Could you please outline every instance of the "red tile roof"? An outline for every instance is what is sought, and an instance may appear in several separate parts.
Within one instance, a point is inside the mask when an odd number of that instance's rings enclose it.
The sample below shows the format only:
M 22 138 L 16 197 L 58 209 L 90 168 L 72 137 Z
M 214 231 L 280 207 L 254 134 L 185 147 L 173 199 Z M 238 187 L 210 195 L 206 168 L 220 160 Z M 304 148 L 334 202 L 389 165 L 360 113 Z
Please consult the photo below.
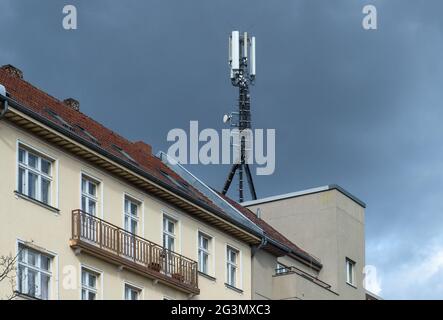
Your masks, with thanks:
M 4 85 L 10 97 L 22 105 L 28 108 L 42 116 L 48 120 L 60 126 L 64 124 L 46 112 L 48 108 L 57 114 L 72 127 L 73 132 L 85 139 L 91 141 L 90 137 L 76 126 L 79 126 L 91 134 L 99 143 L 101 148 L 127 162 L 128 158 L 113 146 L 117 146 L 134 159 L 140 168 L 159 179 L 173 188 L 178 189 L 176 184 L 163 173 L 165 173 L 181 184 L 186 185 L 186 188 L 182 188 L 197 200 L 203 201 L 207 204 L 216 209 L 221 210 L 215 204 L 194 188 L 156 157 L 151 154 L 152 149 L 151 146 L 141 141 L 132 142 L 116 133 L 79 111 L 73 109 L 67 106 L 61 101 L 42 91 L 20 77 L 11 70 L 11 66 L 0 68 L 0 84 Z M 264 221 L 260 219 L 253 213 L 249 209 L 245 208 L 230 198 L 223 196 L 225 199 L 252 221 L 265 231 L 266 235 L 278 242 L 287 246 L 296 253 L 301 253 L 319 264 L 320 262 L 301 249 Z
M 101 148 L 123 160 L 128 162 L 128 158 L 114 147 L 115 145 L 125 151 L 131 158 L 135 160 L 139 167 L 175 189 L 176 185 L 161 172 L 165 172 L 176 180 L 184 182 L 177 174 L 166 166 L 156 157 L 151 154 L 151 146 L 141 141 L 135 142 L 130 141 L 109 129 L 81 112 L 68 107 L 61 101 L 40 90 L 28 82 L 13 74 L 6 68 L 0 67 L 0 83 L 5 86 L 8 93 L 11 98 L 54 123 L 58 125 L 64 125 L 48 113 L 47 108 L 53 111 L 57 114 L 73 128 L 73 132 L 90 142 L 91 140 L 78 126 L 84 129 L 92 135 L 99 143 Z M 213 203 L 204 198 L 196 189 L 189 188 L 189 192 L 210 205 Z

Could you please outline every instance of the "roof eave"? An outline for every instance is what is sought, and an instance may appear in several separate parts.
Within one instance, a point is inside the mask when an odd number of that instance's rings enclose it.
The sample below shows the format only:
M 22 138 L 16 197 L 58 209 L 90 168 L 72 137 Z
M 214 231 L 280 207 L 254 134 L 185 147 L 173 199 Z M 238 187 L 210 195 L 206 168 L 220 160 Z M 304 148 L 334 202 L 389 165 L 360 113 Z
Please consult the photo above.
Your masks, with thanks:
M 0 101 L 8 101 L 9 107 L 8 113 L 12 112 L 15 109 L 59 133 L 90 149 L 133 172 L 171 192 L 183 198 L 197 206 L 211 213 L 250 234 L 252 237 L 258 239 L 253 243 L 259 242 L 262 236 L 254 230 L 247 230 L 221 211 L 216 210 L 203 202 L 172 186 L 165 183 L 156 177 L 143 170 L 137 166 L 110 153 L 101 147 L 79 136 L 67 129 L 52 122 L 38 113 L 11 98 L 0 95 Z
M 300 262 L 307 266 L 308 266 L 318 271 L 322 269 L 323 266 L 320 261 L 319 261 L 315 259 L 307 253 L 294 251 L 289 247 L 283 244 L 272 238 L 268 237 L 267 236 L 268 243 L 273 246 L 286 253 L 286 255 L 290 256 Z

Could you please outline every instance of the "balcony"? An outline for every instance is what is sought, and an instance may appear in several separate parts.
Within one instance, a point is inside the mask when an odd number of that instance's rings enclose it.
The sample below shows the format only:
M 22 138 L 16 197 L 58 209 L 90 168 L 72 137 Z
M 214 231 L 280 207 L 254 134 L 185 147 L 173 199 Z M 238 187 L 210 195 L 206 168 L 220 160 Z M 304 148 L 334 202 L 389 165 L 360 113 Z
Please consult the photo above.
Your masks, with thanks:
M 85 252 L 99 258 L 152 279 L 155 283 L 159 282 L 177 289 L 184 292 L 195 295 L 200 293 L 198 286 L 197 262 L 129 232 L 112 224 L 80 210 L 74 210 L 72 213 L 72 238 L 69 245 L 78 252 Z
M 283 267 L 275 269 L 275 276 L 280 276 L 285 275 L 296 274 L 316 284 L 321 287 L 322 287 L 326 289 L 330 289 L 331 285 L 304 271 L 294 266 L 289 266 L 291 267 Z
M 272 298 L 279 300 L 305 299 L 308 300 L 314 299 L 319 300 L 335 300 L 339 296 L 336 292 L 332 290 L 331 285 L 304 271 L 296 267 L 292 266 L 290 267 L 285 267 L 277 269 L 275 274 L 272 279 L 273 294 Z

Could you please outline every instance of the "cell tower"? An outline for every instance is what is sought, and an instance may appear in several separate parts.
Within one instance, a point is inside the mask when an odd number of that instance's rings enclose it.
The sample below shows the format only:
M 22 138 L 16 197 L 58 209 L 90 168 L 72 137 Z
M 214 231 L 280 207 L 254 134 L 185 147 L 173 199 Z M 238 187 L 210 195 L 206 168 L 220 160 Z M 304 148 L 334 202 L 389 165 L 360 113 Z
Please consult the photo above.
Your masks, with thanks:
M 232 85 L 239 88 L 238 112 L 233 112 L 229 115 L 225 115 L 223 119 L 225 123 L 229 121 L 231 125 L 231 128 L 235 128 L 239 138 L 233 140 L 239 143 L 233 143 L 233 148 L 238 157 L 233 165 L 225 183 L 222 193 L 226 194 L 238 169 L 239 195 L 239 202 L 244 202 L 244 174 L 246 174 L 252 199 L 256 201 L 257 197 L 249 165 L 250 140 L 249 136 L 251 132 L 251 121 L 250 102 L 249 85 L 253 85 L 255 80 L 256 72 L 255 46 L 256 44 L 255 37 L 249 37 L 246 31 L 242 34 L 238 31 L 233 31 L 229 39 L 229 53 L 230 77 Z M 248 61 L 248 53 L 250 57 Z

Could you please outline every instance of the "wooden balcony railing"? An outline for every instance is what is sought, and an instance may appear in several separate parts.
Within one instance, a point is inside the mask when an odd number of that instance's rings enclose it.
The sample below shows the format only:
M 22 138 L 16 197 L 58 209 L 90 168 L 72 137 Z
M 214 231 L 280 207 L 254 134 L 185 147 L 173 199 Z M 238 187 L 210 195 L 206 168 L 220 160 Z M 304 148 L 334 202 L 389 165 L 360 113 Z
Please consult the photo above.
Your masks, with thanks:
M 72 210 L 72 232 L 71 247 L 86 251 L 94 255 L 117 264 L 123 267 L 145 275 L 156 280 L 158 280 L 167 285 L 172 285 L 188 293 L 199 294 L 198 281 L 197 262 L 129 232 L 103 220 L 80 210 Z

